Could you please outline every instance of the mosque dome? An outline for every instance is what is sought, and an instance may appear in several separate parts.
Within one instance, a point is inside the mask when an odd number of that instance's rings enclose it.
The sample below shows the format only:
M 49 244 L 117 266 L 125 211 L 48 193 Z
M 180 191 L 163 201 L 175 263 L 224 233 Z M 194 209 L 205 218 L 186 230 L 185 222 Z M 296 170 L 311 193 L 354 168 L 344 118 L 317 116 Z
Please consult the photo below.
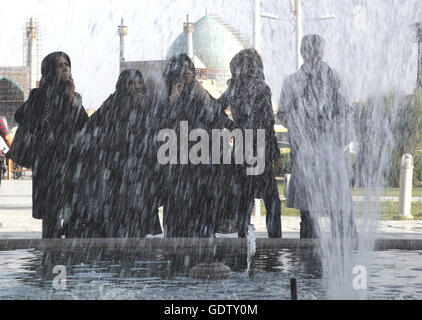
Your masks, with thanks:
M 223 23 L 217 16 L 207 15 L 194 23 L 193 40 L 193 52 L 206 67 L 209 71 L 210 78 L 215 78 L 218 82 L 219 78 L 218 75 L 222 76 L 227 80 L 230 76 L 230 62 L 234 55 L 243 49 L 247 46 L 245 42 L 234 29 Z M 187 53 L 186 36 L 183 31 L 175 40 L 172 44 L 167 54 L 167 59 L 175 55 L 183 53 Z

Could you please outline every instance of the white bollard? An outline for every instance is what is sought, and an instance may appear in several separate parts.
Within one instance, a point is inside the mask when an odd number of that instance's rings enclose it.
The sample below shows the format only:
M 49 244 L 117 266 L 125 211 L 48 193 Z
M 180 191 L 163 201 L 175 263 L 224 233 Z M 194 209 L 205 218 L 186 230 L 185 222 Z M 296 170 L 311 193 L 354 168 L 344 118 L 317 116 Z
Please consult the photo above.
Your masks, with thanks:
M 402 219 L 413 219 L 413 216 L 411 214 L 412 189 L 413 167 L 413 159 L 412 155 L 408 154 L 404 154 L 402 158 L 400 176 L 400 187 L 399 200 L 398 217 Z
M 287 200 L 288 189 L 289 183 L 291 176 L 291 174 L 285 174 L 284 177 L 284 196 Z

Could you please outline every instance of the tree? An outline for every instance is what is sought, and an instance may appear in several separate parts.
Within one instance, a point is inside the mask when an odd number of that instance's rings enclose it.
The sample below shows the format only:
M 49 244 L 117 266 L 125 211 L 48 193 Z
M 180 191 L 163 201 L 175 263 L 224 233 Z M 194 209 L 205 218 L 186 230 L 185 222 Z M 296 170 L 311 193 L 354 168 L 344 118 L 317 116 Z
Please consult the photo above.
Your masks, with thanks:
M 417 151 L 422 149 L 421 137 L 422 129 L 422 89 L 418 88 L 412 95 L 405 95 L 393 90 L 381 97 L 373 96 L 363 102 L 354 103 L 354 115 L 356 138 L 358 145 L 358 154 L 355 169 L 356 180 L 359 186 L 372 186 L 381 184 L 385 186 L 397 187 L 399 183 L 401 159 L 404 153 L 409 153 L 415 157 L 415 163 L 420 163 L 421 154 Z M 416 173 L 415 178 L 420 176 Z

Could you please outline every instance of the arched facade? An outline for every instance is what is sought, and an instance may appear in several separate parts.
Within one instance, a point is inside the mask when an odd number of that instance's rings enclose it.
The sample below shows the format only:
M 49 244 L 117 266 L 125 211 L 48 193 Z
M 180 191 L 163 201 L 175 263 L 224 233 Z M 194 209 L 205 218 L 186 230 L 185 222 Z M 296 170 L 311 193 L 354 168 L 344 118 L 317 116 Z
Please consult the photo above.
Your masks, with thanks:
M 9 130 L 16 126 L 17 124 L 14 119 L 14 115 L 18 107 L 23 103 L 25 99 L 25 95 L 23 89 L 17 84 L 13 81 L 4 76 L 0 78 L 0 115 L 6 118 Z

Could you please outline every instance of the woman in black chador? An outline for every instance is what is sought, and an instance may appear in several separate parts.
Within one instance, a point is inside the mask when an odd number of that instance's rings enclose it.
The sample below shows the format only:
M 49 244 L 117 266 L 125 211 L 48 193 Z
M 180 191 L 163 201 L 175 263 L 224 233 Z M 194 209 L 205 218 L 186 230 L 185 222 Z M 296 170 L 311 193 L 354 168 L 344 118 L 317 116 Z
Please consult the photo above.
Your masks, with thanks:
M 189 150 L 181 150 L 183 141 L 179 141 L 177 151 L 177 164 L 170 164 L 162 166 L 162 172 L 166 178 L 167 198 L 163 217 L 165 237 L 213 237 L 215 233 L 219 199 L 217 191 L 222 190 L 218 177 L 219 167 L 211 165 L 211 152 L 207 155 L 200 153 L 203 157 L 200 163 L 193 163 L 187 155 L 196 141 L 186 141 Z M 166 99 L 163 104 L 163 120 L 161 128 L 174 130 L 179 138 L 181 131 L 186 129 L 189 133 L 195 129 L 204 129 L 211 138 L 212 129 L 220 129 L 231 126 L 231 121 L 225 113 L 219 108 L 216 102 L 195 78 L 195 66 L 186 53 L 170 58 L 163 75 L 167 90 Z
M 230 66 L 232 77 L 228 83 L 228 88 L 219 100 L 223 108 L 230 106 L 234 122 L 234 127 L 242 130 L 244 143 L 246 136 L 245 129 L 253 129 L 254 134 L 253 147 L 253 154 L 257 156 L 257 150 L 263 145 L 257 145 L 257 129 L 265 129 L 265 168 L 262 173 L 255 175 L 248 175 L 246 170 L 248 166 L 246 162 L 237 166 L 238 180 L 241 186 L 237 201 L 238 207 L 237 216 L 238 237 L 245 237 L 246 235 L 255 198 L 263 198 L 267 210 L 266 221 L 268 236 L 272 238 L 281 238 L 281 206 L 272 162 L 280 170 L 280 153 L 274 131 L 274 119 L 271 101 L 271 91 L 265 82 L 262 59 L 255 49 L 246 49 L 241 51 L 232 59 Z M 243 143 L 246 152 L 249 144 Z M 233 146 L 236 150 L 236 139 Z
M 71 72 L 71 61 L 67 54 L 60 52 L 53 52 L 43 59 L 41 67 L 42 76 L 39 88 L 31 90 L 29 98 L 15 113 L 15 118 L 18 123 L 34 134 L 37 146 L 35 160 L 32 165 L 33 179 L 33 218 L 42 219 L 42 238 L 49 238 L 61 237 L 61 213 L 65 206 L 69 204 L 70 198 L 73 192 L 73 185 L 67 178 L 73 175 L 70 171 L 73 167 L 68 165 L 68 153 L 71 146 L 70 141 L 74 136 L 84 125 L 89 117 L 83 108 L 81 96 L 74 91 L 75 87 Z
M 78 144 L 83 149 L 76 153 L 83 155 L 82 163 L 81 186 L 79 194 L 83 200 L 78 202 L 85 207 L 83 215 L 73 217 L 69 230 L 69 237 L 104 237 L 109 238 L 126 237 L 137 238 L 144 237 L 148 234 L 158 234 L 162 233 L 158 215 L 158 206 L 155 200 L 154 172 L 156 155 L 150 143 L 152 139 L 148 125 L 152 116 L 143 77 L 140 71 L 132 69 L 122 71 L 116 85 L 116 90 L 90 118 L 88 123 L 78 138 Z

